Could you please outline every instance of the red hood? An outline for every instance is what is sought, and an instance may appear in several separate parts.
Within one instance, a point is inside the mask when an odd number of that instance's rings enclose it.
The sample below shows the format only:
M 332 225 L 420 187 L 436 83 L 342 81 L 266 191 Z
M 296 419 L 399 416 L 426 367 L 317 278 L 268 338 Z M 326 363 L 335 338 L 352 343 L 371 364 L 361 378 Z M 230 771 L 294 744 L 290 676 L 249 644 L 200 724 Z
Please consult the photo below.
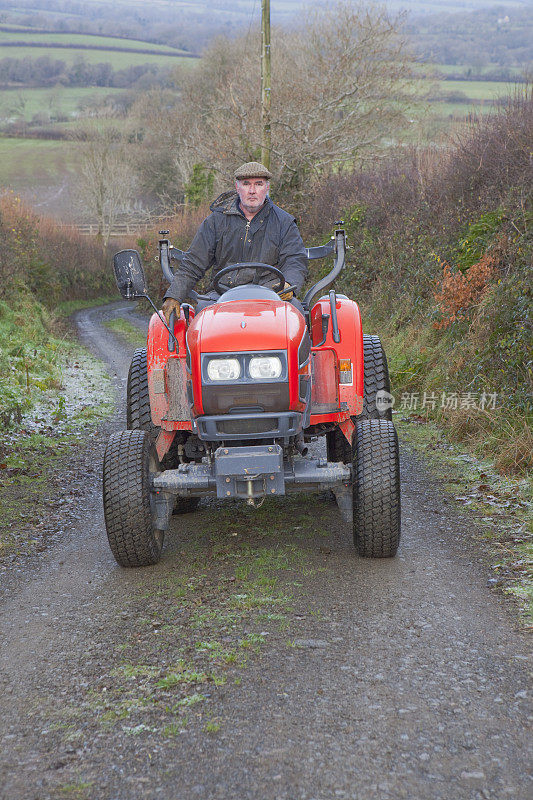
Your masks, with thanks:
M 262 300 L 246 301 L 236 300 L 207 307 L 194 321 L 188 334 L 188 338 L 199 339 L 201 353 L 278 350 L 287 348 L 287 329 L 299 328 L 292 316 L 300 317 L 299 312 L 283 301 Z

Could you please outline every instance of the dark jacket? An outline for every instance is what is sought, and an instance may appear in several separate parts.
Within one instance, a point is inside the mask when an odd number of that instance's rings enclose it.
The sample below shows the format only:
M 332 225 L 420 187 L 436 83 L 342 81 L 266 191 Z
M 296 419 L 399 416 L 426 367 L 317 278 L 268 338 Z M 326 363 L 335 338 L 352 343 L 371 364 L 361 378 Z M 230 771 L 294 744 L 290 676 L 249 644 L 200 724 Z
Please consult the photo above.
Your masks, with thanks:
M 249 223 L 240 209 L 237 193 L 231 190 L 219 196 L 211 206 L 212 213 L 202 222 L 165 295 L 182 302 L 189 296 L 190 291 L 204 275 L 209 268 L 214 267 L 213 276 L 227 265 L 240 262 L 260 262 L 275 266 L 283 272 L 287 283 L 296 285 L 296 292 L 301 289 L 307 276 L 307 259 L 305 249 L 294 218 L 277 206 L 267 197 L 264 205 Z M 251 282 L 257 272 L 242 270 L 237 273 L 231 273 L 221 280 L 229 286 Z M 260 280 L 262 284 L 273 285 L 272 277 L 265 274 L 265 278 Z

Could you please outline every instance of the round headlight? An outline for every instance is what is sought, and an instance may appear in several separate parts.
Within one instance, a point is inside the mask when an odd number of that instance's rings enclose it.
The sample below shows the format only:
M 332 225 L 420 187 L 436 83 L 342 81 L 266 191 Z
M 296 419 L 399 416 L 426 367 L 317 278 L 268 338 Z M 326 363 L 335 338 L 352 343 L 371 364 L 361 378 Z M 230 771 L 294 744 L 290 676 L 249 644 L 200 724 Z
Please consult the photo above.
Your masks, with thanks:
M 276 356 L 251 357 L 249 364 L 249 373 L 250 377 L 257 380 L 274 379 L 279 378 L 282 372 L 282 363 L 280 358 Z
M 239 379 L 241 372 L 241 366 L 238 360 L 233 358 L 227 359 L 210 359 L 207 365 L 207 374 L 210 381 L 229 381 Z

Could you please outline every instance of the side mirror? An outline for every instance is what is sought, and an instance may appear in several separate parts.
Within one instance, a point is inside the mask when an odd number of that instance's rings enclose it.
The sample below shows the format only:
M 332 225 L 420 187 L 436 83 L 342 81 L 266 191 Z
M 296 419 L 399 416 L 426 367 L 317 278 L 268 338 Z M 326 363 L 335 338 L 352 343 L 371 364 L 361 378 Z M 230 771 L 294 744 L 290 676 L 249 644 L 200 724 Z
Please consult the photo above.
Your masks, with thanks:
M 115 254 L 113 262 L 116 282 L 121 296 L 125 299 L 133 300 L 137 298 L 146 296 L 147 291 L 146 280 L 139 253 L 135 250 L 130 249 L 126 249 Z

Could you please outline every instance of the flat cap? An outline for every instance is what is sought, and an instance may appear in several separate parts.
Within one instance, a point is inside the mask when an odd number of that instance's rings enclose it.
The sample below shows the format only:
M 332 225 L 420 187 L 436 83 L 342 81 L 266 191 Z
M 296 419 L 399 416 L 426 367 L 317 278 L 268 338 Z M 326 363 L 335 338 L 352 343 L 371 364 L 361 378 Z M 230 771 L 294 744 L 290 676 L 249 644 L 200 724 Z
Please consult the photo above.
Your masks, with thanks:
M 240 180 L 247 178 L 263 178 L 270 180 L 273 174 L 262 164 L 258 162 L 247 162 L 239 167 L 234 173 L 235 179 Z

